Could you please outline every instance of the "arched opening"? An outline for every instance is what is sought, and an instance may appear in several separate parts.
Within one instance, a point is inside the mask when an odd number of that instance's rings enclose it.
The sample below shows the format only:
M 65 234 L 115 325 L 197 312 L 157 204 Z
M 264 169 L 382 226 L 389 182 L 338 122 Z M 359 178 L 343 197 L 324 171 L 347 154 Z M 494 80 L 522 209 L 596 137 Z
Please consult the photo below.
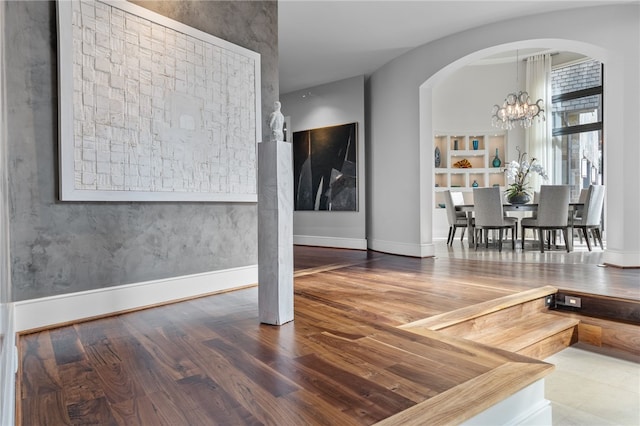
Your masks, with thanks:
M 515 89 L 525 90 L 524 64 L 515 65 L 517 60 L 508 58 L 499 66 L 485 66 L 488 62 L 487 58 L 499 59 L 502 53 L 520 51 L 573 52 L 580 56 L 606 63 L 607 53 L 595 46 L 568 40 L 530 40 L 490 47 L 462 57 L 444 67 L 423 83 L 420 88 L 420 140 L 425 153 L 421 167 L 425 172 L 421 173 L 428 184 L 423 187 L 422 194 L 425 198 L 422 206 L 428 206 L 421 216 L 424 220 L 431 217 L 431 223 L 422 223 L 429 229 L 434 240 L 446 238 L 448 226 L 442 198 L 442 190 L 455 188 L 465 194 L 465 199 L 470 199 L 473 186 L 504 186 L 506 182 L 504 175 L 499 169 L 491 169 L 494 155 L 498 156 L 503 163 L 517 158 L 516 146 L 523 151 L 530 148 L 528 132 L 520 128 L 505 131 L 491 127 L 491 106 L 501 102 L 505 95 Z M 544 166 L 555 169 L 556 175 L 548 184 L 569 183 L 566 170 L 557 170 L 564 154 L 556 146 L 555 158 Z M 471 159 L 471 169 L 451 172 L 454 160 Z M 550 130 L 553 125 L 551 99 L 545 100 L 547 106 L 546 117 Z M 438 96 L 438 91 L 448 83 L 456 87 L 449 88 L 447 100 Z M 563 142 L 557 136 L 552 139 L 550 131 L 546 143 L 550 145 Z M 593 181 L 588 177 L 577 183 L 576 199 L 579 194 L 579 185 L 589 184 Z M 467 155 L 457 155 L 454 150 L 457 140 Z M 605 183 L 606 177 L 601 175 L 596 177 L 596 183 Z M 501 69 L 500 75 L 487 75 Z M 604 127 L 601 140 L 607 140 Z M 437 147 L 445 143 L 445 152 Z M 473 151 L 473 145 L 479 146 L 479 151 Z M 439 154 L 441 163 L 439 169 L 437 165 Z M 601 165 L 597 172 L 603 171 Z M 583 177 L 578 169 L 579 178 Z M 484 66 L 475 66 L 481 62 Z M 560 173 L 564 173 L 564 182 Z

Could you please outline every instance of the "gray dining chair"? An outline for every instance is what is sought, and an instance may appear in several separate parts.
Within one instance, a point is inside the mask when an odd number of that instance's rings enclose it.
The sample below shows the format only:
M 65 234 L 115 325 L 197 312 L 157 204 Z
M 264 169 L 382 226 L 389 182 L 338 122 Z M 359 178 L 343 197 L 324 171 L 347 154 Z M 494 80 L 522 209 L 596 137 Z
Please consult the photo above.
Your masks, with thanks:
M 578 203 L 583 204 L 586 202 L 587 197 L 589 189 L 590 188 L 583 188 L 580 192 L 578 200 Z M 584 209 L 580 208 L 573 212 L 573 215 L 571 219 L 574 223 L 580 221 L 582 217 L 582 212 L 583 210 Z M 581 244 L 582 242 L 582 234 L 579 232 L 577 232 L 580 242 Z
M 474 231 L 475 249 L 477 250 L 478 244 L 483 233 L 485 234 L 485 243 L 488 248 L 488 236 L 486 235 L 488 230 L 499 230 L 498 244 L 499 250 L 502 251 L 503 232 L 511 230 L 512 249 L 515 249 L 515 228 L 517 223 L 509 220 L 505 220 L 501 195 L 499 187 L 492 187 L 488 188 L 473 188 L 475 222 L 474 223 Z
M 605 185 L 591 185 L 588 189 L 584 202 L 584 206 L 582 210 L 581 215 L 577 218 L 574 217 L 573 226 L 574 228 L 582 231 L 588 250 L 591 251 L 590 239 L 587 231 L 591 230 L 595 243 L 599 242 L 601 249 L 603 248 L 600 225 L 604 201 L 605 189 Z
M 518 218 L 509 216 L 505 211 L 504 214 L 503 218 L 505 222 L 510 224 L 511 226 L 511 231 L 514 232 L 514 237 L 516 241 L 518 238 Z
M 518 218 L 516 217 L 509 216 L 509 213 L 506 211 L 504 211 L 504 217 L 505 221 L 513 222 L 513 226 L 512 230 L 515 230 L 515 239 L 518 240 Z M 501 198 L 503 202 L 503 204 L 507 202 L 507 198 L 503 190 L 501 188 Z
M 534 191 L 532 204 L 538 204 L 540 192 L 538 191 Z M 532 211 L 528 217 L 528 218 L 535 219 L 537 218 L 537 211 Z M 526 236 L 525 233 L 525 229 L 521 229 L 523 242 Z M 532 230 L 532 232 L 535 239 L 535 231 Z
M 462 241 L 464 237 L 465 231 L 468 225 L 466 213 L 455 210 L 455 205 L 465 204 L 462 192 L 451 192 L 449 189 L 443 192 L 447 217 L 449 224 L 449 231 L 447 241 L 447 245 L 452 245 L 457 228 L 463 228 L 460 240 Z
M 524 218 L 521 220 L 522 232 L 522 247 L 524 248 L 524 239 L 525 229 L 532 229 L 537 232 L 540 245 L 540 251 L 544 253 L 544 231 L 549 231 L 562 230 L 567 252 L 570 252 L 570 246 L 568 230 L 569 226 L 568 207 L 569 209 L 570 188 L 566 185 L 541 185 L 536 218 Z M 534 239 L 536 233 L 534 231 Z

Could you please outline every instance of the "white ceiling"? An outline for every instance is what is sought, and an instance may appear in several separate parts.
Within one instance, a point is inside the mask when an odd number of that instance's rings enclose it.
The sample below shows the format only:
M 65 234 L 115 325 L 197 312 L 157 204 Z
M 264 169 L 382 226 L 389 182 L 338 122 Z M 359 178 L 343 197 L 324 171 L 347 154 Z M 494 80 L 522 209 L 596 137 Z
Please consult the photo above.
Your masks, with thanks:
M 368 75 L 394 58 L 417 46 L 472 28 L 517 17 L 566 9 L 625 2 L 604 1 L 506 0 L 501 1 L 421 0 L 406 1 L 390 0 L 278 0 L 280 93 L 283 94 L 359 75 Z

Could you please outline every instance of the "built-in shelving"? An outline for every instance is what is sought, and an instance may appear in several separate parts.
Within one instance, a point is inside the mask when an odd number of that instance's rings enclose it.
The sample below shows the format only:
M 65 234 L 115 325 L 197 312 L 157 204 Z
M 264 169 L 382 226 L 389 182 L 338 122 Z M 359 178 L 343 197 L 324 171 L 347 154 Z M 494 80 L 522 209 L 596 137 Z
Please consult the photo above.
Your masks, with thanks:
M 503 167 L 507 152 L 507 135 L 503 132 L 481 132 L 456 134 L 448 133 L 439 133 L 434 136 L 434 149 L 438 148 L 440 152 L 440 164 L 434 168 L 435 196 L 436 208 L 440 208 L 444 202 L 442 192 L 448 189 L 464 192 L 465 199 L 471 200 L 471 194 L 476 182 L 478 187 L 486 187 L 495 186 L 504 187 L 506 183 L 506 178 Z M 496 154 L 496 150 L 501 163 L 500 167 L 494 167 L 493 162 Z M 455 167 L 460 161 L 468 162 L 469 168 Z

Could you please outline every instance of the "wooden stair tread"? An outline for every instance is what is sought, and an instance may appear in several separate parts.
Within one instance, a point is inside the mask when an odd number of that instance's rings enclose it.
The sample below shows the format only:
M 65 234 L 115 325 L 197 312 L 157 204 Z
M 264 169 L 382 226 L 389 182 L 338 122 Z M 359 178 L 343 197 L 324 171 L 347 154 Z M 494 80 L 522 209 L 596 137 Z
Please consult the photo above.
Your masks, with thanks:
M 483 330 L 472 336 L 458 336 L 465 338 L 494 347 L 514 352 L 517 352 L 524 348 L 571 328 L 576 327 L 580 321 L 574 318 L 563 318 L 559 321 L 558 316 L 544 313 L 538 313 L 533 315 L 513 321 L 504 327 L 495 327 L 487 330 Z
M 401 325 L 400 328 L 419 333 L 419 329 L 441 330 L 448 327 L 502 310 L 517 305 L 521 304 L 553 294 L 557 293 L 557 288 L 550 286 L 546 286 L 529 290 L 509 295 L 477 304 L 441 314 L 422 319 L 408 324 Z
M 541 359 L 575 343 L 577 336 L 577 327 L 580 321 L 574 318 L 564 318 L 560 321 L 557 315 L 551 314 L 545 306 L 544 299 L 548 296 L 557 293 L 557 289 L 551 286 L 544 286 L 466 307 L 406 324 L 399 327 L 413 333 L 427 335 L 436 331 L 492 347 Z

